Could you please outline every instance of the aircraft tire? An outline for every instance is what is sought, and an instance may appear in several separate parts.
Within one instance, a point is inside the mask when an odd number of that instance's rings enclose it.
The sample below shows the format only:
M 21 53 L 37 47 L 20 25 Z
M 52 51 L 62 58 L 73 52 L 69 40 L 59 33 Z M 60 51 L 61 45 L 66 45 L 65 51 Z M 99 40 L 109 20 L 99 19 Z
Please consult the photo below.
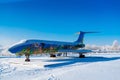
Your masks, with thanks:
M 25 59 L 25 62 L 30 62 L 30 59 Z
M 52 54 L 50 54 L 50 57 L 56 57 L 56 55 Z
M 85 55 L 81 54 L 80 54 L 79 58 L 85 58 Z

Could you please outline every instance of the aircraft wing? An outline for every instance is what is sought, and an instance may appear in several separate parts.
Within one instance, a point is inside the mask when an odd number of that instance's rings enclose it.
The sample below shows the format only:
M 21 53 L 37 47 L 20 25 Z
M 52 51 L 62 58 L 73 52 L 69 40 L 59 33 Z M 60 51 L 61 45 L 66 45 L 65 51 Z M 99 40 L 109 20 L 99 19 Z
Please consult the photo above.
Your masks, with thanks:
M 58 50 L 58 52 L 68 52 L 81 53 L 87 53 L 94 52 L 92 50 L 82 49 L 78 50 L 66 49 L 60 49 L 62 50 Z

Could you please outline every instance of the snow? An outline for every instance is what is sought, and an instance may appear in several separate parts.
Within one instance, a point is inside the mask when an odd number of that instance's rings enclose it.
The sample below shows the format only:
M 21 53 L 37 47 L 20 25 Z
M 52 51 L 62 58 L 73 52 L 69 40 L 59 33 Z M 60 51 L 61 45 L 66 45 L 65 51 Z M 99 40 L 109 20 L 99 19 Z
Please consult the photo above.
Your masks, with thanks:
M 10 53 L 8 50 L 8 48 L 5 48 L 1 50 L 0 56 L 7 57 L 15 57 L 15 54 Z
M 18 42 L 10 46 L 10 47 L 23 43 L 24 43 L 28 40 L 22 39 L 24 40 L 21 40 Z
M 91 45 L 87 44 L 85 48 L 87 49 L 96 50 L 103 50 L 101 51 L 108 50 L 106 51 L 113 50 L 117 50 L 115 51 L 119 50 L 120 53 L 120 46 L 118 40 L 114 40 L 112 44 L 113 45 L 105 45 L 101 46 L 95 45 Z
M 0 45 L 0 57 L 15 57 L 15 54 L 12 54 L 12 53 L 8 51 L 9 47 L 4 47 Z
M 31 57 L 31 62 L 24 62 L 25 57 L 19 58 L 0 58 L 0 80 L 120 80 L 120 75 L 119 77 L 120 69 L 120 54 L 118 53 L 114 54 L 110 53 L 109 54 L 103 53 L 96 53 L 98 54 L 92 53 L 94 54 L 88 54 L 87 53 L 86 58 L 68 57 L 63 57 L 51 58 L 46 56 L 42 57 Z

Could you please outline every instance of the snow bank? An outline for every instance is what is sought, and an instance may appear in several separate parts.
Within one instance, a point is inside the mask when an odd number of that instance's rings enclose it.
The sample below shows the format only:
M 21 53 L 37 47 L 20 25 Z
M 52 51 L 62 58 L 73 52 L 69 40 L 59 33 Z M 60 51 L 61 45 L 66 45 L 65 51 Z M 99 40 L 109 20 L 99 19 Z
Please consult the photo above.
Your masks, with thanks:
M 2 62 L 1 64 L 0 62 L 0 78 L 1 78 L 8 75 L 9 74 L 10 74 L 16 70 L 17 69 L 6 62 Z
M 4 56 L 5 58 L 5 56 L 8 57 L 15 57 L 15 54 L 10 53 L 8 50 L 8 48 L 5 48 L 4 50 L 3 48 L 0 54 L 0 56 Z
M 26 42 L 28 40 L 23 39 L 25 40 L 20 40 L 20 41 L 10 46 L 9 48 L 22 43 Z
M 120 52 L 120 46 L 118 41 L 116 40 L 114 40 L 112 44 L 113 45 L 106 45 L 102 46 L 92 45 L 87 44 L 85 48 L 87 49 L 98 50 L 103 50 L 101 51 L 105 50 L 107 51 L 110 50 L 119 50 Z
M 92 55 L 87 56 L 87 58 L 82 58 L 84 59 L 78 58 L 66 57 L 52 58 L 52 59 L 48 57 L 35 58 L 31 58 L 31 62 L 26 63 L 25 61 L 24 63 L 24 58 L 1 58 L 0 61 L 0 80 L 29 80 L 27 79 L 32 80 L 120 80 L 120 75 L 119 77 L 120 69 L 120 54 L 112 55 L 104 54 L 103 56 L 102 54 L 95 56 L 97 55 L 92 54 Z M 42 65 L 47 65 L 43 68 L 39 67 Z

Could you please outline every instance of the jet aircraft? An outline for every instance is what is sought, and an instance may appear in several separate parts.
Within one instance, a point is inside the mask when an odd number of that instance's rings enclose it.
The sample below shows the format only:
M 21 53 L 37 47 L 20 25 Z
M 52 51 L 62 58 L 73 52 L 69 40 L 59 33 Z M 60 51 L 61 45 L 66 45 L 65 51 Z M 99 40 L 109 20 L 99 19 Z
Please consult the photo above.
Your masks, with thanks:
M 85 34 L 90 33 L 96 33 L 94 32 L 85 32 L 81 31 L 77 34 L 79 34 L 79 36 L 77 40 L 73 42 L 69 42 L 55 41 L 43 40 L 39 40 L 33 39 L 24 41 L 23 43 L 17 44 L 9 48 L 9 50 L 12 54 L 13 53 L 21 55 L 24 54 L 26 57 L 25 61 L 30 61 L 29 56 L 32 54 L 36 54 L 49 53 L 50 55 L 50 57 L 56 57 L 56 53 L 66 53 L 68 52 L 79 53 L 79 57 L 82 58 L 83 58 L 86 56 L 83 54 L 87 53 L 92 52 L 91 50 L 83 49 L 81 49 L 85 47 L 85 44 L 83 43 L 84 37 Z

